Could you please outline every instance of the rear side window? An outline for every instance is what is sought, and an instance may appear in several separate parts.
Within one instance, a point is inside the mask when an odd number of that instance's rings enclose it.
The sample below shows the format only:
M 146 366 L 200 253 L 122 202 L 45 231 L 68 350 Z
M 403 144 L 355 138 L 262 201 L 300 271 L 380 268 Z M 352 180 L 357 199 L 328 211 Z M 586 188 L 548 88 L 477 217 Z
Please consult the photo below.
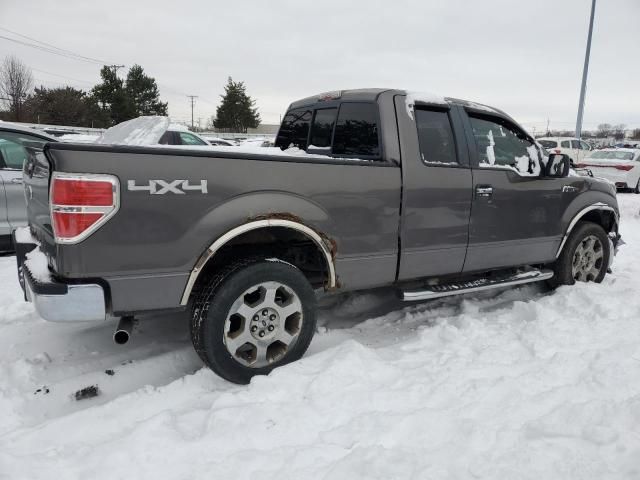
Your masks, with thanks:
M 206 145 L 206 143 L 194 135 L 191 134 L 186 132 L 180 132 L 178 133 L 182 145 Z
M 557 143 L 556 141 L 548 140 L 539 140 L 539 142 L 543 147 L 548 149 L 557 147 Z
M 340 107 L 336 123 L 334 137 L 332 153 L 336 155 L 371 157 L 379 156 L 380 152 L 378 134 L 377 105 L 370 103 L 343 103 Z
M 561 142 L 561 148 L 571 148 L 570 145 L 570 141 L 566 140 Z
M 453 133 L 449 117 L 447 111 L 436 111 L 419 109 L 415 111 L 415 115 L 418 132 L 418 137 L 422 161 L 428 164 L 449 165 L 458 165 L 456 154 Z
M 307 141 L 312 114 L 311 110 L 299 109 L 289 111 L 285 116 L 281 124 L 276 141 L 275 146 L 284 150 L 292 146 L 305 150 L 307 147 Z
M 311 132 L 309 147 L 330 148 L 337 110 L 336 108 L 330 108 L 326 109 L 319 109 L 315 111 Z

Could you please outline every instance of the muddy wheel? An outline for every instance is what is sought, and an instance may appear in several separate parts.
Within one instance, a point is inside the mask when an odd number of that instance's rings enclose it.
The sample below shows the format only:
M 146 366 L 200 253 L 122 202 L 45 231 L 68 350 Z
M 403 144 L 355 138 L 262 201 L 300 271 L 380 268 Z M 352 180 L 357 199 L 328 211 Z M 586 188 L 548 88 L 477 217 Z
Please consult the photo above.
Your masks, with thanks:
M 609 241 L 606 233 L 601 226 L 590 222 L 582 222 L 577 225 L 570 235 L 560 256 L 554 266 L 555 275 L 552 281 L 552 286 L 565 285 L 571 285 L 577 282 L 593 282 L 600 283 L 605 277 L 609 263 L 609 259 L 611 254 Z
M 195 300 L 191 324 L 192 341 L 196 350 L 207 366 L 223 378 L 235 383 L 248 383 L 253 376 L 267 374 L 276 367 L 295 361 L 302 357 L 311 342 L 316 326 L 316 301 L 314 292 L 309 282 L 299 269 L 287 263 L 275 260 L 254 260 L 236 262 L 211 279 Z

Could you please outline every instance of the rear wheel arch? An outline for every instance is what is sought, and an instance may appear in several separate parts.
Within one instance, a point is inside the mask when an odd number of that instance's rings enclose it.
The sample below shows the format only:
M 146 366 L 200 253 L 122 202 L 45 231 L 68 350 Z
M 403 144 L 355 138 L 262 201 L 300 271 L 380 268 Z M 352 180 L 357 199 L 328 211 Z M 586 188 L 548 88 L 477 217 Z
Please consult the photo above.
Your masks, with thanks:
M 330 289 L 337 287 L 337 278 L 335 269 L 334 254 L 335 247 L 330 239 L 310 227 L 292 219 L 276 218 L 267 218 L 252 221 L 234 228 L 217 238 L 200 256 L 191 272 L 181 300 L 181 305 L 186 305 L 195 287 L 210 275 L 210 273 L 236 259 L 240 256 L 253 257 L 275 257 L 293 264 L 306 274 L 313 286 Z M 312 269 L 318 267 L 323 269 L 321 281 L 310 277 Z M 300 256 L 315 256 L 306 268 L 300 263 L 305 263 L 306 259 L 297 258 Z

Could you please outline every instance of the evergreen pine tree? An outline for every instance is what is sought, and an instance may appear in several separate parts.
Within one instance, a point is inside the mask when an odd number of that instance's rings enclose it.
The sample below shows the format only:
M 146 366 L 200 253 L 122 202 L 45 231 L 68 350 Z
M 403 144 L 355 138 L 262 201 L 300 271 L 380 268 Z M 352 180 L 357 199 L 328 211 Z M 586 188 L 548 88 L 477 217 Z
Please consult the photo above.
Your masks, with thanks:
M 225 87 L 225 93 L 221 95 L 222 101 L 216 111 L 216 117 L 213 122 L 215 128 L 231 132 L 246 133 L 248 128 L 256 128 L 260 123 L 260 116 L 255 105 L 255 100 L 246 94 L 246 88 L 243 82 L 234 82 L 230 76 Z
M 140 65 L 135 65 L 130 68 L 126 78 L 125 89 L 130 102 L 134 116 L 153 115 L 167 115 L 167 103 L 160 101 L 158 88 L 155 79 L 146 75 L 143 69 Z

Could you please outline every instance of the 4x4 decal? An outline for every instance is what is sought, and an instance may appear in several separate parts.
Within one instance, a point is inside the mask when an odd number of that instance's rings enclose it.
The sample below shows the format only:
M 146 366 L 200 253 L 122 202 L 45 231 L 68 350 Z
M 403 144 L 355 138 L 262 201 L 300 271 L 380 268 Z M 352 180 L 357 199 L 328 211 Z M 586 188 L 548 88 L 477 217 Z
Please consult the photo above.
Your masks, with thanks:
M 207 194 L 207 180 L 200 180 L 199 184 L 192 184 L 187 180 L 178 180 L 168 181 L 156 179 L 157 180 L 149 180 L 147 185 L 136 185 L 136 180 L 128 180 L 127 185 L 127 189 L 130 191 L 145 191 L 153 195 L 160 195 L 169 193 L 180 194 L 185 194 L 189 191 L 198 191 L 203 194 Z

